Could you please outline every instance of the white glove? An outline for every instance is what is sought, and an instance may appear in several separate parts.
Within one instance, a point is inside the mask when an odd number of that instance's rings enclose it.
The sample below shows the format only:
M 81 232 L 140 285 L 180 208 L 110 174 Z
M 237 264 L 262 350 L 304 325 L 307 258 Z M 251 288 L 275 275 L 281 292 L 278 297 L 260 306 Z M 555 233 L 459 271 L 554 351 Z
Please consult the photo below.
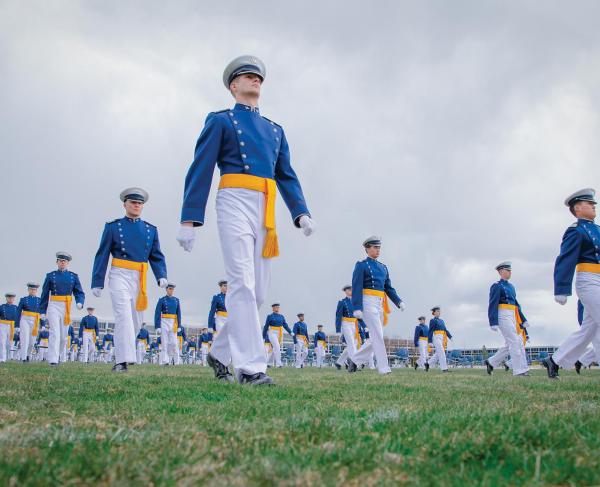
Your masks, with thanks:
M 40 314 L 40 320 L 46 320 L 46 314 Z
M 309 236 L 313 234 L 316 230 L 316 224 L 309 216 L 305 215 L 304 215 L 300 217 L 299 224 L 305 236 Z
M 101 297 L 102 289 L 103 288 L 92 288 L 92 293 L 95 297 L 99 298 Z
M 195 229 L 193 226 L 181 225 L 179 232 L 176 238 L 182 248 L 187 252 L 191 252 L 195 241 Z
M 526 321 L 524 322 L 523 322 L 521 326 L 525 328 L 529 327 L 530 326 L 528 322 Z
M 491 330 L 494 332 L 498 332 L 499 330 L 499 326 L 491 326 Z
M 156 331 L 157 335 L 161 335 L 161 328 L 159 327 L 160 328 L 156 328 Z
M 168 280 L 165 278 L 160 278 L 158 282 L 159 287 L 162 288 L 166 288 L 168 284 Z
M 567 301 L 568 297 L 567 295 L 556 295 L 554 298 L 557 303 L 561 305 L 565 305 Z
M 402 311 L 404 311 L 406 308 L 406 306 L 404 302 L 402 300 L 399 304 L 398 308 Z
M 358 319 L 363 319 L 363 312 L 360 310 L 356 310 L 353 312 L 353 316 Z
M 81 303 L 77 303 L 77 309 L 79 310 L 83 309 L 83 304 Z

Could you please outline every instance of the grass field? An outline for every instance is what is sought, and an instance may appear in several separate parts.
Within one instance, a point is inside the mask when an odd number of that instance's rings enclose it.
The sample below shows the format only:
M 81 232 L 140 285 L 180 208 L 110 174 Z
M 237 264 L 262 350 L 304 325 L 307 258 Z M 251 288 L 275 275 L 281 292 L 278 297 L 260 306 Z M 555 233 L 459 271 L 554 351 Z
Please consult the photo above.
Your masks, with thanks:
M 390 376 L 380 377 L 370 370 L 351 375 L 331 369 L 284 369 L 273 371 L 278 387 L 254 388 L 215 383 L 209 370 L 193 366 L 162 368 L 155 366 L 134 367 L 129 374 L 113 375 L 106 365 L 69 364 L 53 370 L 44 364 L 0 364 L 0 485 L 351 485 L 600 485 L 600 371 L 584 371 L 582 377 L 563 371 L 561 381 L 549 381 L 540 369 L 529 380 L 498 372 L 490 379 L 483 370 L 459 370 L 445 376 L 436 370 L 427 374 L 409 369 L 395 370 Z

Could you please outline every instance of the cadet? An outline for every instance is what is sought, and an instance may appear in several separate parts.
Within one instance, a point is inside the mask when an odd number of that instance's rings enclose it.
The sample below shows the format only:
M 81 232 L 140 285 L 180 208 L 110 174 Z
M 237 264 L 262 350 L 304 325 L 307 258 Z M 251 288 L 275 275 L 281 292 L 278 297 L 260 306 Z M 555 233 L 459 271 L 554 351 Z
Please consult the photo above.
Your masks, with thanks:
M 227 320 L 227 311 L 225 302 L 227 290 L 227 280 L 221 280 L 218 284 L 220 288 L 220 293 L 213 296 L 211 303 L 211 306 L 208 318 L 208 324 L 216 335 L 224 326 Z
M 11 359 L 14 360 L 20 360 L 20 336 L 19 329 L 17 329 L 14 334 L 13 339 L 12 348 Z
M 434 367 L 437 363 L 442 372 L 448 372 L 446 357 L 447 340 L 452 339 L 452 335 L 445 325 L 445 321 L 440 318 L 441 310 L 440 306 L 436 306 L 431 309 L 433 317 L 430 321 L 428 339 L 429 343 L 432 343 L 435 349 L 434 354 L 429 360 L 429 365 Z
M 268 337 L 263 337 L 265 352 L 267 360 L 267 367 L 273 367 L 274 365 L 274 361 L 273 348 L 271 343 Z
M 79 351 L 80 347 L 80 343 L 77 336 L 76 335 L 72 342 L 70 361 L 76 361 L 78 358 Z
M 197 341 L 195 337 L 191 337 L 191 338 L 188 342 L 188 347 L 187 349 L 190 361 L 190 363 L 194 364 L 196 363 L 197 355 Z
M 352 280 L 352 302 L 354 318 L 363 319 L 371 335 L 369 341 L 356 352 L 353 358 L 348 358 L 348 372 L 355 372 L 358 365 L 365 365 L 369 363 L 373 351 L 377 362 L 377 367 L 380 374 L 391 374 L 383 336 L 383 327 L 387 324 L 389 311 L 388 297 L 401 311 L 405 310 L 405 305 L 392 286 L 387 267 L 378 261 L 381 247 L 381 237 L 372 236 L 362 242 L 368 257 L 364 260 L 356 263 Z
M 184 347 L 187 343 L 187 337 L 185 329 L 183 326 L 179 326 L 177 330 L 177 352 L 175 356 L 174 365 L 181 365 L 181 356 L 183 352 Z
M 308 355 L 308 351 L 309 337 L 306 323 L 304 321 L 304 313 L 298 313 L 297 316 L 299 321 L 294 324 L 292 332 L 293 336 L 293 340 L 296 347 L 296 359 L 295 368 L 303 368 L 305 360 Z
M 314 344 L 316 359 L 316 365 L 319 369 L 322 367 L 325 359 L 327 347 L 327 337 L 323 330 L 323 326 L 318 324 L 318 330 L 314 336 Z
M 87 307 L 88 315 L 82 318 L 80 323 L 79 334 L 82 350 L 82 362 L 88 363 L 93 361 L 96 339 L 99 333 L 98 320 L 96 316 L 94 316 L 94 307 Z
M 577 218 L 577 222 L 570 226 L 564 234 L 559 255 L 556 260 L 554 271 L 554 287 L 555 301 L 564 306 L 571 294 L 573 277 L 576 272 L 576 291 L 584 309 L 582 326 L 564 341 L 553 355 L 542 362 L 550 378 L 558 378 L 559 365 L 568 369 L 583 355 L 590 341 L 596 351 L 600 350 L 600 227 L 594 223 L 596 211 L 595 189 L 587 188 L 570 195 L 565 201 L 571 213 Z
M 40 329 L 36 342 L 37 352 L 37 360 L 42 361 L 47 360 L 47 355 L 49 344 L 49 330 L 47 329 L 46 320 L 41 320 Z
M 105 351 L 105 362 L 110 364 L 113 360 L 114 356 L 114 336 L 111 329 L 107 329 L 103 337 L 102 341 L 102 345 Z
M 41 300 L 37 295 L 37 291 L 39 287 L 38 283 L 29 282 L 27 285 L 28 291 L 28 295 L 20 299 L 17 312 L 17 320 L 20 330 L 20 357 L 23 362 L 29 361 L 29 357 L 31 341 L 31 337 L 37 337 L 39 332 L 40 312 L 40 304 Z
M 68 328 L 67 335 L 67 341 L 65 347 L 61 351 L 60 362 L 65 362 L 69 361 L 69 356 L 71 348 L 75 334 L 74 329 L 71 323 Z
M 150 340 L 150 336 L 148 331 L 145 327 L 145 323 L 142 323 L 141 327 L 136 337 L 136 364 L 142 364 L 145 356 L 149 348 Z M 157 331 L 160 329 L 159 327 Z
M 177 240 L 185 250 L 191 251 L 195 237 L 194 227 L 201 226 L 205 223 L 205 210 L 215 165 L 219 166 L 221 177 L 216 204 L 217 220 L 229 290 L 227 300 L 227 333 L 218 333 L 208 361 L 219 380 L 231 381 L 228 367 L 231 361 L 239 382 L 260 385 L 274 382 L 265 374 L 267 366 L 260 332 L 259 311 L 265 297 L 270 279 L 270 259 L 279 255 L 278 241 L 275 225 L 275 202 L 277 186 L 290 212 L 295 226 L 302 229 L 307 236 L 313 233 L 314 227 L 297 177 L 291 166 L 289 147 L 282 127 L 260 115 L 258 107 L 261 86 L 266 74 L 264 63 L 254 56 L 242 56 L 235 59 L 226 67 L 223 77 L 224 84 L 236 100 L 235 108 L 209 114 L 204 128 L 196 144 L 194 159 L 186 178 L 181 220 L 182 226 Z M 221 340 L 227 341 L 229 346 L 221 346 Z
M 199 338 L 202 365 L 205 366 L 207 365 L 207 359 L 213 343 L 213 334 L 208 332 L 208 328 L 204 327 L 206 328 L 202 328 L 202 332 Z
M 181 311 L 180 302 L 178 298 L 174 296 L 175 284 L 169 283 L 166 288 L 166 295 L 160 298 L 156 305 L 154 323 L 156 332 L 161 335 L 162 348 L 161 349 L 161 364 L 179 363 L 178 342 L 178 329 L 181 325 Z
M 0 305 L 0 362 L 7 362 L 7 356 L 11 349 L 14 337 L 14 330 L 17 317 L 17 307 L 14 303 L 16 295 L 13 293 L 6 293 L 5 296 L 6 300 L 5 304 Z
M 487 373 L 491 375 L 494 369 L 507 359 L 510 353 L 510 362 L 514 376 L 529 376 L 529 370 L 523 338 L 527 322 L 516 297 L 516 291 L 514 287 L 509 281 L 512 275 L 512 263 L 507 261 L 497 265 L 495 269 L 499 274 L 500 280 L 491 286 L 489 296 L 488 318 L 491 329 L 495 332 L 500 331 L 506 344 L 499 348 L 497 352 L 485 362 Z
M 263 330 L 263 337 L 267 337 L 272 344 L 275 363 L 276 367 L 281 367 L 283 366 L 281 358 L 281 348 L 283 341 L 283 329 L 285 329 L 289 334 L 293 336 L 292 332 L 289 327 L 284 316 L 280 312 L 280 303 L 275 303 L 271 305 L 272 307 L 272 313 L 267 316 Z
M 78 275 L 68 270 L 68 266 L 72 258 L 69 253 L 62 251 L 56 253 L 56 261 L 58 269 L 47 274 L 43 284 L 40 305 L 40 312 L 42 317 L 47 316 L 49 330 L 48 355 L 47 360 L 51 366 L 57 366 L 59 362 L 61 353 L 66 347 L 68 327 L 71 323 L 71 304 L 74 295 L 78 310 L 82 310 L 85 299 L 85 294 L 81 285 Z
M 414 340 L 413 339 L 414 345 L 419 351 L 419 359 L 414 363 L 415 371 L 419 367 L 427 371 L 429 370 L 428 355 L 428 338 L 429 328 L 426 322 L 425 316 L 421 316 L 418 318 L 419 322 L 415 327 Z
M 346 364 L 348 358 L 354 361 L 354 356 L 361 344 L 359 323 L 357 318 L 354 317 L 352 303 L 352 285 L 345 285 L 342 289 L 346 296 L 338 302 L 336 310 L 336 333 L 341 334 L 346 346 L 344 350 L 338 359 L 335 365 L 339 369 Z
M 134 187 L 121 191 L 120 198 L 127 214 L 123 217 L 106 223 L 94 263 L 92 282 L 92 293 L 100 298 L 110 255 L 112 258 L 108 281 L 115 320 L 114 332 L 115 352 L 115 364 L 112 370 L 116 372 L 127 372 L 127 364 L 136 362 L 136 336 L 143 322 L 143 312 L 147 307 L 147 273 L 149 264 L 160 288 L 164 288 L 168 284 L 165 258 L 160 248 L 157 228 L 140 218 L 144 205 L 148 200 L 148 194 L 144 189 Z

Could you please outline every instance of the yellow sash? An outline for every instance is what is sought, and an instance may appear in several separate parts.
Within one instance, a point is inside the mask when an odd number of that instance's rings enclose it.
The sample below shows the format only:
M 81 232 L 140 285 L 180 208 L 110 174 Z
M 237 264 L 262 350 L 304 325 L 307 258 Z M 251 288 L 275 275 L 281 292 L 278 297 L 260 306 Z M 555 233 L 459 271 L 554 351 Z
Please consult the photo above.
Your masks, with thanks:
M 138 271 L 140 273 L 139 290 L 136 302 L 136 311 L 143 311 L 148 307 L 147 284 L 148 262 L 136 262 L 117 258 L 113 258 L 111 264 L 115 267 Z
M 68 326 L 71 322 L 70 316 L 70 312 L 72 300 L 72 295 L 65 296 L 51 295 L 50 298 L 51 301 L 61 302 L 65 302 L 65 311 L 64 324 Z
M 363 289 L 363 294 L 381 297 L 383 300 L 383 304 L 384 320 L 383 325 L 386 326 L 388 322 L 388 316 L 391 311 L 389 305 L 388 298 L 384 291 L 382 291 L 371 289 Z
M 183 342 L 183 337 L 181 336 L 176 337 L 178 338 L 179 344 L 179 349 L 182 350 Z
M 87 329 L 85 327 L 83 331 L 86 332 L 91 333 L 92 335 L 94 346 L 96 342 L 96 334 L 95 329 Z
M 280 345 L 282 343 L 283 331 L 283 327 L 281 326 L 270 326 L 270 328 L 275 329 L 278 333 L 278 337 Z
M 355 340 L 358 348 L 361 346 L 361 341 L 359 327 L 358 320 L 357 318 L 343 317 L 342 316 L 342 321 L 343 321 L 356 324 L 355 325 Z
M 443 347 L 445 351 L 447 348 L 447 342 L 448 340 L 446 332 L 443 330 L 437 330 L 433 332 L 436 335 L 443 335 Z
M 273 179 L 244 174 L 226 174 L 221 177 L 219 189 L 228 188 L 242 188 L 261 192 L 265 194 L 265 215 L 264 219 L 267 232 L 262 257 L 267 258 L 277 257 L 279 254 L 278 240 L 276 231 L 275 216 L 276 183 Z
M 322 340 L 318 340 L 317 343 L 317 345 L 322 345 L 323 349 L 326 350 L 327 346 L 327 345 L 326 341 Z
M 174 324 L 173 329 L 174 333 L 176 333 L 178 329 L 178 321 L 177 314 L 167 314 L 163 313 L 162 315 L 161 313 L 161 318 L 173 319 L 174 320 Z
M 31 335 L 37 337 L 38 333 L 38 329 L 40 318 L 40 313 L 28 311 L 22 311 L 22 315 L 33 317 L 35 318 L 34 325 L 33 329 L 32 330 Z
M 499 309 L 506 309 L 514 311 L 516 323 L 516 330 L 517 334 L 521 336 L 524 344 L 526 344 L 527 338 L 525 330 L 521 327 L 522 321 L 520 314 L 516 305 L 506 304 L 499 304 Z M 578 268 L 580 264 L 579 263 Z M 588 271 L 583 271 L 586 272 Z
M 14 327 L 15 323 L 14 320 L 8 320 L 0 319 L 0 324 L 6 324 L 10 325 L 9 338 L 10 341 L 12 342 L 14 338 Z
M 308 345 L 308 340 L 306 336 L 302 335 L 296 335 L 297 340 L 298 339 L 302 339 L 304 342 L 307 347 Z
M 70 349 L 71 347 L 71 336 L 68 336 L 67 339 L 67 349 Z
M 138 337 L 138 342 L 143 342 L 146 350 L 148 350 L 148 342 L 146 338 L 139 339 Z
M 581 272 L 600 273 L 600 264 L 590 263 L 578 263 L 576 267 L 576 272 Z
M 423 341 L 427 341 L 428 339 L 428 337 L 424 337 L 423 336 L 419 337 L 419 340 Z
M 218 311 L 217 310 L 216 315 L 222 317 L 227 317 L 228 315 L 229 314 L 225 311 Z

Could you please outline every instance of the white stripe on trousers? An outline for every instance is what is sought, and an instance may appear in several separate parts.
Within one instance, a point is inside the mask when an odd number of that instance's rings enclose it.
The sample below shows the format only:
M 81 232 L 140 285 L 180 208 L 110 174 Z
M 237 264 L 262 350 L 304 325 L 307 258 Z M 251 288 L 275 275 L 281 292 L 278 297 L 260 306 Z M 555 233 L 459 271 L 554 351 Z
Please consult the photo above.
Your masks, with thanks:
M 264 300 L 270 281 L 270 259 L 263 258 L 262 254 L 265 237 L 264 218 L 265 196 L 260 192 L 238 188 L 226 188 L 218 191 L 216 202 L 217 222 L 228 285 L 228 291 L 226 295 L 227 321 L 213 343 L 211 355 L 227 366 L 230 360 L 235 369 L 243 373 L 252 374 L 266 371 L 266 360 L 258 311 Z M 230 355 L 225 352 L 227 345 L 219 343 L 224 340 L 229 345 Z
M 46 313 L 48 324 L 49 337 L 47 355 L 47 361 L 50 363 L 59 363 L 61 352 L 66 346 L 69 324 L 65 325 L 64 320 L 66 309 L 66 302 L 50 300 L 48 304 L 47 313 Z
M 140 275 L 139 271 L 111 266 L 109 273 L 108 284 L 110 292 L 115 322 L 114 332 L 115 360 L 116 364 L 123 363 L 136 363 L 136 337 L 143 322 L 143 312 L 136 311 L 136 303 L 138 292 Z
M 353 360 L 358 365 L 367 364 L 370 362 L 373 352 L 377 361 L 377 368 L 380 373 L 387 373 L 391 371 L 389 364 L 383 336 L 383 298 L 377 296 L 363 295 L 363 319 L 369 331 L 369 338 L 366 342 L 356 353 Z
M 580 328 L 566 339 L 552 357 L 555 363 L 567 369 L 572 368 L 573 365 L 585 351 L 590 342 L 591 342 L 598 357 L 600 349 L 600 274 L 585 272 L 576 272 L 576 292 L 584 307 L 584 314 L 582 324 Z
M 510 355 L 511 367 L 513 371 L 513 376 L 527 372 L 529 369 L 527 362 L 525 349 L 522 337 L 516 331 L 516 319 L 514 310 L 504 309 L 498 309 L 498 318 L 499 330 L 503 336 L 505 341 L 505 345 L 499 348 L 497 352 L 492 357 L 488 358 L 488 362 L 495 368 L 501 365 Z

